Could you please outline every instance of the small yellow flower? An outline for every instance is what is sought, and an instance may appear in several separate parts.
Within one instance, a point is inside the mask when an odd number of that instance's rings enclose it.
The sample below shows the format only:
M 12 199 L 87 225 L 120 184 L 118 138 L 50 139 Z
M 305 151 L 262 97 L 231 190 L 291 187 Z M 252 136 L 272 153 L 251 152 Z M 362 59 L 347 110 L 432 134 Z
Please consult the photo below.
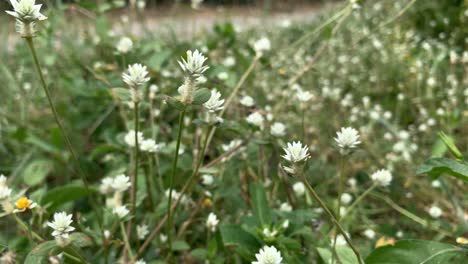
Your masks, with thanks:
M 378 239 L 375 246 L 376 248 L 385 246 L 389 245 L 393 245 L 395 244 L 395 240 L 394 238 L 380 237 L 382 238 Z
M 18 199 L 15 204 L 17 209 L 16 209 L 12 212 L 16 213 L 19 212 L 23 212 L 29 209 L 35 208 L 37 205 L 36 203 L 26 197 L 22 197 Z
M 205 198 L 203 204 L 204 206 L 208 208 L 212 206 L 213 203 L 211 199 L 209 198 Z
M 468 239 L 464 237 L 458 237 L 456 240 L 457 243 L 460 244 L 464 245 L 468 245 Z

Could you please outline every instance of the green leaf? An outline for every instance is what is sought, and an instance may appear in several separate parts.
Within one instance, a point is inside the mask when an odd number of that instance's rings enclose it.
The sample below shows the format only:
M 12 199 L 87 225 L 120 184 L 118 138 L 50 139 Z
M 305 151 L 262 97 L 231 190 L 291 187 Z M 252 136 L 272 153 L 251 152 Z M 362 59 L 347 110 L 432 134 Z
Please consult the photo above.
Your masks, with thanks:
M 250 185 L 250 196 L 252 203 L 253 210 L 253 214 L 257 221 L 261 226 L 259 227 L 269 226 L 272 221 L 271 210 L 269 207 L 267 200 L 265 191 L 263 185 L 259 183 L 255 183 Z
M 35 160 L 28 164 L 22 173 L 22 177 L 25 183 L 30 186 L 34 186 L 42 182 L 43 182 L 46 177 L 52 170 L 53 166 L 51 161 L 43 159 L 39 159 L 41 160 Z
M 206 88 L 195 90 L 194 99 L 192 103 L 194 105 L 201 105 L 208 101 L 210 99 L 211 95 L 211 91 Z
M 367 264 L 435 264 L 444 263 L 459 264 L 466 263 L 467 256 L 467 251 L 455 246 L 448 244 L 431 241 L 417 240 L 403 240 L 396 243 L 397 244 L 378 248 L 373 251 L 367 258 L 365 262 Z
M 110 91 L 111 93 L 122 101 L 124 102 L 131 101 L 131 93 L 129 89 L 121 88 L 112 88 Z
M 170 58 L 172 51 L 168 49 L 169 50 L 164 50 L 156 52 L 154 55 L 152 55 L 148 61 L 148 66 L 150 67 L 154 70 L 160 70 L 165 62 Z
M 203 248 L 199 248 L 192 250 L 190 254 L 191 255 L 195 258 L 199 260 L 206 260 L 207 256 L 207 250 Z
M 74 185 L 67 185 L 55 188 L 47 192 L 42 199 L 41 202 L 42 205 L 49 205 L 48 209 L 52 211 L 56 209 L 63 204 L 74 201 L 81 198 L 86 197 L 88 194 L 86 188 L 82 186 Z M 94 192 L 94 190 L 90 189 L 91 192 Z
M 79 248 L 91 246 L 93 245 L 93 242 L 91 238 L 87 235 L 83 233 L 77 232 L 70 234 L 70 239 L 75 246 Z
M 26 264 L 37 264 L 46 263 L 45 258 L 53 254 L 56 254 L 57 249 L 59 249 L 55 241 L 47 241 L 38 245 L 29 252 L 24 262 Z
M 190 249 L 190 247 L 188 243 L 182 240 L 176 240 L 178 241 L 174 241 L 172 245 L 172 250 L 175 251 L 186 251 Z
M 450 151 L 457 159 L 463 159 L 463 156 L 460 151 L 456 146 L 453 138 L 449 136 L 442 132 L 439 133 L 439 138 L 442 140 L 445 145 Z
M 223 225 L 220 227 L 220 231 L 222 238 L 223 244 L 226 246 L 236 246 L 245 247 L 251 249 L 256 249 L 261 246 L 258 240 L 251 234 L 242 229 L 240 226 L 234 225 Z
M 175 108 L 179 110 L 183 110 L 185 107 L 185 105 L 179 100 L 173 97 L 165 96 L 163 99 L 167 102 L 170 107 Z
M 416 174 L 427 174 L 432 177 L 436 178 L 445 173 L 458 178 L 468 183 L 468 164 L 446 158 L 432 158 L 427 160 L 424 164 L 417 169 Z
M 356 256 L 352 250 L 352 249 L 347 246 L 336 246 L 336 250 L 338 257 L 342 264 L 358 264 L 359 262 Z M 331 263 L 332 253 L 330 249 L 326 248 L 317 248 L 319 254 L 326 264 L 327 263 Z

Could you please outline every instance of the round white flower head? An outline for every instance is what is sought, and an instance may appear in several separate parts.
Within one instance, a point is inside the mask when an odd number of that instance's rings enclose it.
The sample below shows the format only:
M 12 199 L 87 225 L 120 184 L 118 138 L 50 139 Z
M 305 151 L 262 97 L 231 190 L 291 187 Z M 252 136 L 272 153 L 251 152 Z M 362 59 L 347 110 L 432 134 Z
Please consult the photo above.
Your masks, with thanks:
M 134 263 L 137 264 L 147 264 L 145 263 L 147 262 L 142 259 L 139 260 Z
M 52 236 L 56 237 L 60 236 L 61 237 L 67 237 L 69 233 L 75 230 L 75 228 L 71 226 L 72 221 L 73 222 L 72 218 L 72 214 L 68 214 L 65 212 L 54 213 L 54 221 L 52 222 L 47 223 L 47 225 L 53 229 Z
M 219 224 L 219 220 L 215 214 L 211 212 L 208 216 L 207 220 L 206 221 L 206 226 L 211 232 L 215 232 L 218 224 Z
M 12 190 L 6 186 L 0 186 L 0 201 L 5 199 L 9 198 L 9 197 L 11 194 Z
M 7 185 L 7 178 L 2 174 L 0 174 L 0 187 L 6 187 Z
M 149 230 L 147 225 L 143 224 L 142 225 L 138 225 L 136 229 L 137 231 L 137 235 L 138 239 L 143 240 L 144 240 L 149 233 Z
M 147 67 L 141 64 L 135 63 L 137 64 L 129 65 L 127 71 L 122 74 L 122 78 L 124 82 L 128 85 L 133 88 L 135 88 L 144 84 L 150 80 L 150 78 L 146 76 L 148 75 Z
M 136 146 L 135 137 L 135 130 L 131 130 L 125 135 L 124 140 L 127 145 L 131 147 L 135 147 Z M 142 132 L 138 132 L 137 135 L 139 144 L 140 143 L 142 143 L 144 141 L 143 134 Z
M 263 127 L 264 118 L 259 112 L 256 112 L 252 113 L 248 116 L 247 116 L 246 120 L 248 123 L 261 128 Z
M 117 44 L 116 48 L 118 52 L 124 54 L 129 52 L 133 47 L 133 42 L 130 38 L 126 37 L 122 37 Z
M 281 204 L 279 209 L 281 210 L 279 211 L 287 212 L 291 212 L 292 210 L 292 206 L 288 203 L 286 202 Z
M 346 240 L 342 234 L 338 234 L 336 238 L 336 245 L 339 246 L 345 246 L 347 245 L 347 241 Z M 332 242 L 333 244 L 333 240 L 332 238 Z M 348 236 L 349 238 L 349 235 Z
M 252 264 L 281 264 L 282 260 L 281 253 L 273 246 L 265 246 L 255 255 L 256 257 L 256 261 L 253 261 Z
M 352 200 L 353 199 L 352 195 L 351 195 L 348 193 L 343 193 L 341 196 L 341 202 L 346 205 L 347 204 L 349 204 Z
M 109 177 L 106 177 L 101 180 L 100 188 L 99 186 L 100 191 L 102 194 L 106 194 L 110 193 L 113 189 L 112 184 L 113 186 L 114 179 Z
M 203 104 L 203 105 L 208 111 L 209 112 L 213 112 L 218 111 L 223 109 L 224 107 L 223 105 L 225 100 L 224 99 L 220 99 L 221 97 L 221 93 L 215 89 L 214 89 L 212 90 L 211 91 L 211 96 L 208 101 Z
M 298 141 L 296 142 L 291 142 L 287 143 L 287 147 L 283 148 L 285 152 L 285 155 L 281 156 L 285 159 L 293 163 L 296 163 L 304 161 L 310 158 L 308 151 L 309 150 L 307 146 L 305 144 L 303 147 L 302 142 Z
M 127 206 L 119 206 L 113 209 L 113 213 L 117 215 L 120 219 L 122 219 L 128 215 L 129 211 L 126 207 Z
M 202 175 L 202 184 L 206 185 L 208 186 L 213 184 L 214 180 L 214 179 L 212 175 L 204 174 L 206 175 Z
M 254 106 L 255 102 L 253 98 L 251 96 L 245 95 L 247 96 L 243 96 L 240 101 L 240 104 L 244 105 L 242 106 L 250 107 Z
M 235 65 L 236 63 L 236 59 L 234 57 L 230 56 L 228 57 L 227 57 L 222 61 L 224 62 L 222 62 L 224 66 L 229 67 L 231 67 Z
M 266 51 L 269 51 L 271 48 L 271 43 L 269 39 L 265 37 L 262 38 L 254 42 L 254 49 L 257 54 L 262 54 Z
M 10 0 L 14 10 L 12 11 L 6 11 L 7 14 L 11 15 L 17 19 L 17 21 L 19 21 L 26 24 L 38 21 L 47 19 L 47 17 L 46 17 L 40 13 L 40 10 L 42 6 L 41 4 L 36 5 L 34 0 Z
M 112 183 L 112 188 L 117 192 L 123 192 L 125 191 L 131 186 L 130 179 L 128 176 L 124 175 L 119 175 L 115 177 Z
M 363 235 L 369 239 L 374 239 L 376 234 L 374 230 L 370 229 L 366 229 L 363 233 Z
M 437 206 L 434 205 L 430 207 L 429 211 L 428 211 L 431 217 L 435 218 L 439 218 L 441 217 L 443 213 L 442 209 Z
M 314 96 L 310 91 L 305 91 L 301 89 L 298 89 L 296 92 L 296 96 L 299 101 L 303 102 L 307 102 L 315 97 Z
M 340 129 L 342 130 L 337 132 L 337 137 L 333 138 L 341 149 L 342 154 L 347 154 L 350 150 L 354 148 L 361 143 L 359 140 L 360 135 L 356 129 L 349 127 L 345 127 L 347 128 L 342 128 Z
M 207 59 L 202 53 L 197 50 L 196 49 L 193 53 L 190 49 L 187 52 L 187 59 L 182 58 L 178 62 L 183 71 L 192 76 L 197 77 L 199 76 L 206 71 L 209 67 L 205 65 L 203 65 L 204 63 Z
M 146 139 L 142 141 L 140 147 L 142 151 L 154 153 L 154 152 L 158 152 L 160 150 L 161 146 L 160 144 L 156 144 L 155 140 L 151 139 Z
M 191 7 L 196 10 L 199 9 L 199 8 L 201 4 L 204 0 L 191 0 Z
M 384 187 L 390 185 L 390 184 L 392 180 L 392 175 L 389 170 L 383 169 L 382 169 L 377 171 L 371 175 L 371 179 L 377 184 Z
M 272 124 L 270 128 L 270 133 L 274 136 L 279 136 L 277 137 L 284 136 L 286 131 L 286 127 L 283 123 L 277 122 L 276 122 Z
M 293 186 L 293 190 L 297 196 L 303 196 L 305 193 L 305 187 L 304 183 L 300 182 L 296 182 Z

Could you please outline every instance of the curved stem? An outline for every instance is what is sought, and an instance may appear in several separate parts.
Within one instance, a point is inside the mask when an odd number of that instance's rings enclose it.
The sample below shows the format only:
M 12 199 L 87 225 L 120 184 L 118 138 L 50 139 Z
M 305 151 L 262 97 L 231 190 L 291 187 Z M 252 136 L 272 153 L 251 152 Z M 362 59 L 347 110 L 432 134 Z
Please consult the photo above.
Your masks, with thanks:
M 377 184 L 373 184 L 373 185 L 360 195 L 346 210 L 346 214 L 344 215 L 342 219 L 346 218 L 349 213 L 353 209 L 359 204 L 361 200 L 362 200 L 371 192 L 377 187 Z

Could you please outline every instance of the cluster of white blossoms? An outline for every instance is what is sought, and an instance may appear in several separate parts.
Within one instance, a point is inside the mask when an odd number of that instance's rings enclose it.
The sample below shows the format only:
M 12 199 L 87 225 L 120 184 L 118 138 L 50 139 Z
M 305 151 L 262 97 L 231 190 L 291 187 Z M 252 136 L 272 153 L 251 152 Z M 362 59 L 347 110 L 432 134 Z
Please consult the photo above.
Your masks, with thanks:
M 224 109 L 223 105 L 225 101 L 224 99 L 221 99 L 221 93 L 215 89 L 211 90 L 211 95 L 208 101 L 206 101 L 203 105 L 204 107 L 207 111 L 206 122 L 211 123 L 222 123 L 223 119 L 215 114 L 215 112 L 220 111 Z
M 252 113 L 246 117 L 246 119 L 247 123 L 251 124 L 260 128 L 261 129 L 263 129 L 264 124 L 264 117 L 258 112 L 254 112 Z
M 336 133 L 337 135 L 334 139 L 340 149 L 340 152 L 344 155 L 349 153 L 361 143 L 359 140 L 360 136 L 358 131 L 356 129 L 349 127 L 344 128 L 344 126 L 341 130 Z
M 287 143 L 287 147 L 282 149 L 286 152 L 284 153 L 286 154 L 281 157 L 283 158 L 292 164 L 292 167 L 288 167 L 284 166 L 285 171 L 291 174 L 293 174 L 297 173 L 297 168 L 299 164 L 305 161 L 310 158 L 308 145 L 303 146 L 301 142 L 297 141 L 298 142 L 289 142 Z
M 73 230 L 74 232 L 75 228 L 71 226 L 72 221 L 72 215 L 65 212 L 58 212 L 60 213 L 55 213 L 53 217 L 55 221 L 51 222 L 48 222 L 47 225 L 53 229 L 52 236 L 54 236 L 58 244 L 63 247 L 69 244 L 69 235 Z
M 124 219 L 129 213 L 129 211 L 125 205 L 121 205 L 123 206 L 118 206 L 114 208 L 113 209 L 113 213 L 119 217 L 120 219 Z
M 133 47 L 133 42 L 130 38 L 126 37 L 122 37 L 119 41 L 116 46 L 117 51 L 122 54 L 126 54 L 126 53 L 130 52 Z
M 256 259 L 257 260 L 252 262 L 252 264 L 281 264 L 283 259 L 282 258 L 280 251 L 279 251 L 273 246 L 265 246 L 261 249 L 260 249 L 259 253 L 255 254 Z
M 104 178 L 101 180 L 100 191 L 103 194 L 108 195 L 113 193 L 113 195 L 107 197 L 106 201 L 106 205 L 111 208 L 115 208 L 121 206 L 122 206 L 123 193 L 129 189 L 131 185 L 130 180 L 128 176 L 122 174 L 117 176 L 113 178 L 109 177 Z
M 215 232 L 217 227 L 219 223 L 219 219 L 217 218 L 216 214 L 215 214 L 211 212 L 208 216 L 206 222 L 206 226 L 211 232 Z
M 129 65 L 127 71 L 123 73 L 122 74 L 122 78 L 125 83 L 130 87 L 134 89 L 138 88 L 138 87 L 143 85 L 149 81 L 150 79 L 148 76 L 148 72 L 147 67 L 141 64 L 137 63 L 136 63 L 132 65 Z
M 390 185 L 390 184 L 392 180 L 392 175 L 389 170 L 384 169 L 382 169 L 375 172 L 371 175 L 371 178 L 375 183 L 376 184 L 383 187 Z
M 253 45 L 254 49 L 258 56 L 262 55 L 263 53 L 270 50 L 271 48 L 271 43 L 269 39 L 265 37 L 263 37 L 255 41 Z
M 182 58 L 178 62 L 181 68 L 184 72 L 186 74 L 184 82 L 179 88 L 178 91 L 181 96 L 181 102 L 185 104 L 191 104 L 194 98 L 194 94 L 197 88 L 197 83 L 204 79 L 202 75 L 205 71 L 209 69 L 209 66 L 205 65 L 204 64 L 207 59 L 202 53 L 197 50 L 193 51 L 193 53 L 190 49 L 187 53 L 187 59 Z
M 138 225 L 136 229 L 137 233 L 137 236 L 139 240 L 144 240 L 149 233 L 148 225 L 144 224 L 140 225 Z
M 0 174 L 0 205 L 2 206 L 3 210 L 6 214 L 8 214 L 12 213 L 14 209 L 12 204 L 10 200 L 10 196 L 13 190 L 9 188 L 7 184 L 7 178 L 2 174 Z
M 13 7 L 13 11 L 6 11 L 6 13 L 16 18 L 16 30 L 24 37 L 33 37 L 35 33 L 35 28 L 36 22 L 41 21 L 48 18 L 39 12 L 42 6 L 41 4 L 36 5 L 34 0 L 10 0 L 10 2 Z
M 160 151 L 165 145 L 165 143 L 156 143 L 156 141 L 152 139 L 145 139 L 142 132 L 137 132 L 137 137 L 139 148 L 143 151 L 151 153 L 155 153 Z M 136 147 L 135 134 L 135 130 L 129 130 L 125 136 L 124 135 L 124 140 L 126 144 L 130 147 Z

